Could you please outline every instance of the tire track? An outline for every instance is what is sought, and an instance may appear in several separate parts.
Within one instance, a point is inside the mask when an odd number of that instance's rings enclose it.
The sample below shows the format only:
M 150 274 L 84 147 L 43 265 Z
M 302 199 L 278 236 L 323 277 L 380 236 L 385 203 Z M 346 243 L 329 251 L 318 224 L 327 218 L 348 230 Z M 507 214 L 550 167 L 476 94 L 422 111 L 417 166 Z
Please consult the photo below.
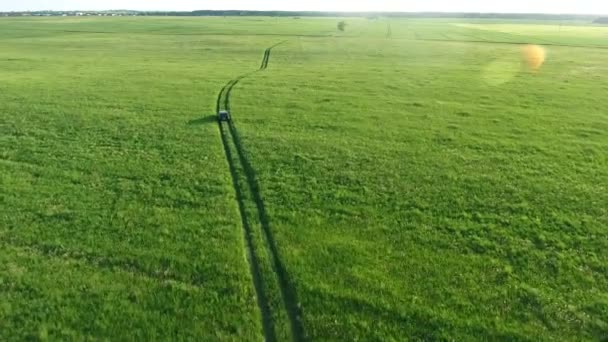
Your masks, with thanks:
M 304 330 L 300 320 L 301 316 L 301 311 L 298 305 L 297 295 L 295 290 L 289 279 L 288 273 L 280 257 L 277 245 L 276 240 L 270 226 L 270 222 L 265 205 L 261 196 L 256 174 L 249 160 L 243 152 L 243 148 L 242 141 L 234 124 L 229 121 L 228 126 L 229 132 L 232 137 L 234 144 L 240 163 L 243 167 L 249 189 L 253 197 L 264 237 L 274 270 L 275 270 L 284 305 L 287 312 L 290 323 L 292 335 L 294 341 L 304 341 Z
M 267 69 L 271 53 L 272 49 L 279 45 L 280 45 L 286 42 L 287 41 L 282 41 L 266 49 L 264 55 L 261 66 L 259 70 L 259 71 Z
M 281 300 L 288 317 L 292 339 L 296 341 L 306 341 L 305 334 L 301 320 L 301 311 L 298 305 L 297 294 L 279 254 L 276 240 L 270 226 L 270 222 L 265 205 L 260 192 L 260 188 L 254 168 L 244 152 L 243 142 L 232 119 L 227 122 L 220 122 L 219 125 L 222 141 L 232 176 L 246 239 L 246 247 L 258 303 L 262 316 L 265 337 L 266 341 L 275 341 L 277 337 L 273 326 L 272 314 L 269 302 L 269 297 L 263 286 L 264 279 L 260 269 L 259 258 L 255 255 L 256 247 L 254 241 L 254 231 L 247 217 L 244 192 L 239 183 L 238 167 L 242 168 L 246 185 L 251 195 L 261 228 L 261 234 L 265 245 L 260 247 L 267 252 L 279 286 Z M 231 108 L 230 100 L 234 87 L 242 80 L 268 68 L 271 54 L 273 48 L 286 42 L 282 41 L 266 49 L 259 69 L 232 79 L 219 92 L 216 102 L 216 112 L 224 109 L 230 112 Z M 235 150 L 232 154 L 231 145 Z
M 229 138 L 227 132 L 220 125 L 222 143 L 226 157 L 227 158 L 235 192 L 243 229 L 243 233 L 245 238 L 246 255 L 249 265 L 255 291 L 257 304 L 261 314 L 263 332 L 265 341 L 272 342 L 277 340 L 272 321 L 272 317 L 268 297 L 264 289 L 262 273 L 259 260 L 255 252 L 253 232 L 252 228 L 248 221 L 245 206 L 245 199 L 243 195 L 242 190 L 238 183 L 238 175 L 237 171 L 229 144 Z
M 270 51 L 270 49 L 266 49 L 264 53 L 264 56 L 259 70 L 264 70 L 267 68 L 269 59 Z

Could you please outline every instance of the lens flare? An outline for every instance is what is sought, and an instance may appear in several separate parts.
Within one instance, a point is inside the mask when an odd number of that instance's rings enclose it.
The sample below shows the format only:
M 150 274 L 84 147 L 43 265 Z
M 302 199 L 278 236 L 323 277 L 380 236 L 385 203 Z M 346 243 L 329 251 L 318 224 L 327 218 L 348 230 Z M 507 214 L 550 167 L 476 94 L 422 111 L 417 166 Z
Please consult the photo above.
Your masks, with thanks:
M 543 47 L 536 45 L 525 45 L 522 50 L 523 57 L 525 62 L 532 71 L 536 72 L 540 70 L 544 63 L 546 59 L 546 51 Z

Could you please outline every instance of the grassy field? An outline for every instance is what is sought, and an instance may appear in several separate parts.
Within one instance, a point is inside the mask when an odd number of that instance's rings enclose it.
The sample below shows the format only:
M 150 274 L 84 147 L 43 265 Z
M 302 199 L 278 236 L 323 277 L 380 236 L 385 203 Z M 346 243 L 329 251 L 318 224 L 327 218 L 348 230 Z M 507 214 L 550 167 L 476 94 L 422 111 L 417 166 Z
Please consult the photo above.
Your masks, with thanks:
M 348 340 L 600 340 L 608 338 L 608 101 L 608 27 L 569 23 L 474 20 L 388 20 L 348 19 L 345 33 L 336 31 L 337 19 L 251 18 L 2 18 L 0 28 L 0 340 L 44 339 Z M 521 62 L 522 43 L 544 44 L 548 58 L 542 70 L 533 74 Z M 214 115 L 218 107 L 230 107 L 234 122 L 218 126 Z

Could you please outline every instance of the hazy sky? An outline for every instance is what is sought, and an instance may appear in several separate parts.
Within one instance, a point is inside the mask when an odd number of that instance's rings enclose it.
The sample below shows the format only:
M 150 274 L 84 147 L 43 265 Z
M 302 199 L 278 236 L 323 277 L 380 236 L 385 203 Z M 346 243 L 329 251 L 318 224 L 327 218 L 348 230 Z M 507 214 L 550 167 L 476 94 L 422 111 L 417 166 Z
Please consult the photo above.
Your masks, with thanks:
M 608 14 L 608 0 L 436 0 L 302 0 L 298 1 L 288 0 L 216 0 L 210 1 L 200 0 L 56 0 L 0 0 L 0 11 L 45 10 L 96 10 L 119 9 L 148 10 L 181 10 L 214 9 L 289 10 L 365 11 L 427 11 L 472 12 L 512 12 Z

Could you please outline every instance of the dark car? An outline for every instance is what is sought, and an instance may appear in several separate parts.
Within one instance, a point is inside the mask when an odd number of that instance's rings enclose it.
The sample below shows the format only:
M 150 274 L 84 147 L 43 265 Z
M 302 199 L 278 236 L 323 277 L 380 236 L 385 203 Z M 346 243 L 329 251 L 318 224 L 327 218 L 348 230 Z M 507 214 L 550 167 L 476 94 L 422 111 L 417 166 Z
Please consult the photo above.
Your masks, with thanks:
M 230 121 L 230 113 L 227 111 L 223 110 L 218 113 L 218 118 L 220 122 L 224 121 L 226 122 Z

